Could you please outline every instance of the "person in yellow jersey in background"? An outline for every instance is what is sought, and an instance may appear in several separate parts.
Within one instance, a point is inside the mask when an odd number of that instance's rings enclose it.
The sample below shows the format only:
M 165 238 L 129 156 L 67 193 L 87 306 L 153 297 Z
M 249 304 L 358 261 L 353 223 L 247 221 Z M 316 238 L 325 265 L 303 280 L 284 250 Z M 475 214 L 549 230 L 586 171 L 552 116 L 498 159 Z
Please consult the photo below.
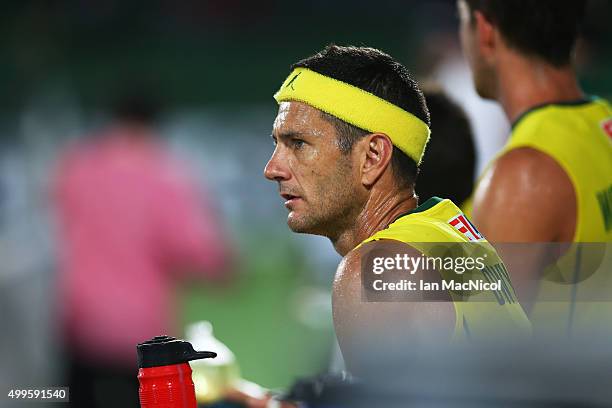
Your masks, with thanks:
M 293 65 L 291 72 L 275 96 L 279 109 L 273 128 L 274 151 L 264 170 L 265 177 L 276 182 L 288 212 L 287 224 L 293 232 L 327 236 L 343 259 L 336 273 L 333 290 L 333 315 L 336 332 L 348 369 L 358 373 L 359 357 L 355 347 L 377 336 L 384 337 L 390 328 L 421 338 L 432 336 L 460 339 L 493 337 L 502 333 L 522 336 L 530 333 L 530 325 L 516 298 L 502 263 L 494 250 L 454 204 L 449 200 L 433 198 L 418 206 L 415 184 L 419 167 L 429 136 L 429 114 L 422 92 L 405 67 L 388 55 L 374 48 L 331 46 Z M 504 283 L 502 300 L 489 293 L 474 303 L 458 299 L 457 294 L 447 291 L 434 301 L 428 301 L 427 295 L 417 291 L 408 295 L 408 302 L 370 302 L 362 300 L 362 263 L 371 253 L 416 257 L 434 255 L 433 246 L 426 243 L 465 243 L 474 242 L 487 257 L 487 265 Z M 442 280 L 442 271 L 427 272 L 420 270 L 415 275 L 432 280 Z
M 572 63 L 572 57 L 581 21 L 585 12 L 585 1 L 527 0 L 458 0 L 461 43 L 472 70 L 475 87 L 480 96 L 498 101 L 512 124 L 512 130 L 506 145 L 490 164 L 480 178 L 471 203 L 464 208 L 484 235 L 493 242 L 612 242 L 612 108 L 608 102 L 600 98 L 586 96 L 579 86 Z M 510 271 L 515 282 L 536 281 L 538 285 L 525 285 L 525 292 L 518 290 L 519 298 L 531 313 L 534 330 L 545 327 L 553 333 L 569 333 L 593 317 L 593 303 L 576 301 L 576 294 L 583 294 L 588 301 L 588 289 L 605 285 L 612 290 L 612 272 L 603 267 L 582 274 L 575 246 L 569 251 L 566 272 L 553 271 L 547 274 L 545 267 L 549 262 L 544 246 L 534 246 L 530 254 L 522 254 L 523 267 L 513 268 L 510 260 Z M 606 302 L 604 311 L 592 323 L 612 327 L 612 303 Z

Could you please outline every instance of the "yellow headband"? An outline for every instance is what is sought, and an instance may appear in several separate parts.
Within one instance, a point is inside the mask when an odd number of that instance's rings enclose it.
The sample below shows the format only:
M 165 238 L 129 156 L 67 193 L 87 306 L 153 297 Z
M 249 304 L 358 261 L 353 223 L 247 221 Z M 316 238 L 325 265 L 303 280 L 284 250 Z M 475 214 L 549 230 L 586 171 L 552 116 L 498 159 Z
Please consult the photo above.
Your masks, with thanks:
M 369 132 L 383 133 L 390 137 L 393 144 L 416 162 L 420 164 L 430 133 L 428 126 L 414 115 L 387 101 L 361 89 L 343 82 L 320 74 L 305 68 L 296 68 L 286 79 L 274 97 L 279 104 L 284 101 L 298 101 L 306 103 L 322 111 Z

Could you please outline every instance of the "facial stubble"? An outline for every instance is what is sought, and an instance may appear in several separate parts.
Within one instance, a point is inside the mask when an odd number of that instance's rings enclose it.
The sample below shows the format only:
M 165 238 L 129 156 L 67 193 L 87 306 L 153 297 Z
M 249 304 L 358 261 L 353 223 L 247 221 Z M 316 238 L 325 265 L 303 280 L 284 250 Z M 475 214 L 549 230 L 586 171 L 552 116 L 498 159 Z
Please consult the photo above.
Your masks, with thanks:
M 317 180 L 316 187 L 307 199 L 307 204 L 303 214 L 296 218 L 288 219 L 288 224 L 292 232 L 319 235 L 327 237 L 334 242 L 340 234 L 354 223 L 361 207 L 360 203 L 355 201 L 355 181 L 352 174 L 353 167 L 350 154 L 341 154 L 333 173 L 329 175 L 323 175 L 313 170 L 311 176 Z

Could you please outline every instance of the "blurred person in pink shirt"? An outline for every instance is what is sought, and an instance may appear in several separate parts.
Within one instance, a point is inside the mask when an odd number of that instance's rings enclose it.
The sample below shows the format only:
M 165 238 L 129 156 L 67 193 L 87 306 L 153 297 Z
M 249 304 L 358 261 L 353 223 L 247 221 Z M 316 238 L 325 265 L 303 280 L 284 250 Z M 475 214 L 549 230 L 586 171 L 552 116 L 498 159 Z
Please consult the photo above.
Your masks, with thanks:
M 61 157 L 55 178 L 54 195 L 58 219 L 60 314 L 69 374 L 71 406 L 114 406 L 119 407 L 138 406 L 136 355 L 136 344 L 160 334 L 178 334 L 173 325 L 175 318 L 172 299 L 173 283 L 181 277 L 221 278 L 229 260 L 228 248 L 216 214 L 206 204 L 185 171 L 167 152 L 164 146 L 156 139 L 153 127 L 158 110 L 153 100 L 137 93 L 122 96 L 114 106 L 115 123 L 105 130 L 69 147 Z

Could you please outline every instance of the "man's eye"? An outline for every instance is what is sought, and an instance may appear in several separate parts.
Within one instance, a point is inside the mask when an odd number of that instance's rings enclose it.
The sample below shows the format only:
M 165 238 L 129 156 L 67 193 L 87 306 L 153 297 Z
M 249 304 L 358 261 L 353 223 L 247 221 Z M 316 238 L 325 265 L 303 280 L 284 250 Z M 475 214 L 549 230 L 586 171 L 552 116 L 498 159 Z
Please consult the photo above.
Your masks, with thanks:
M 292 142 L 292 146 L 297 149 L 299 149 L 303 147 L 305 143 L 303 140 L 299 139 L 293 139 Z

